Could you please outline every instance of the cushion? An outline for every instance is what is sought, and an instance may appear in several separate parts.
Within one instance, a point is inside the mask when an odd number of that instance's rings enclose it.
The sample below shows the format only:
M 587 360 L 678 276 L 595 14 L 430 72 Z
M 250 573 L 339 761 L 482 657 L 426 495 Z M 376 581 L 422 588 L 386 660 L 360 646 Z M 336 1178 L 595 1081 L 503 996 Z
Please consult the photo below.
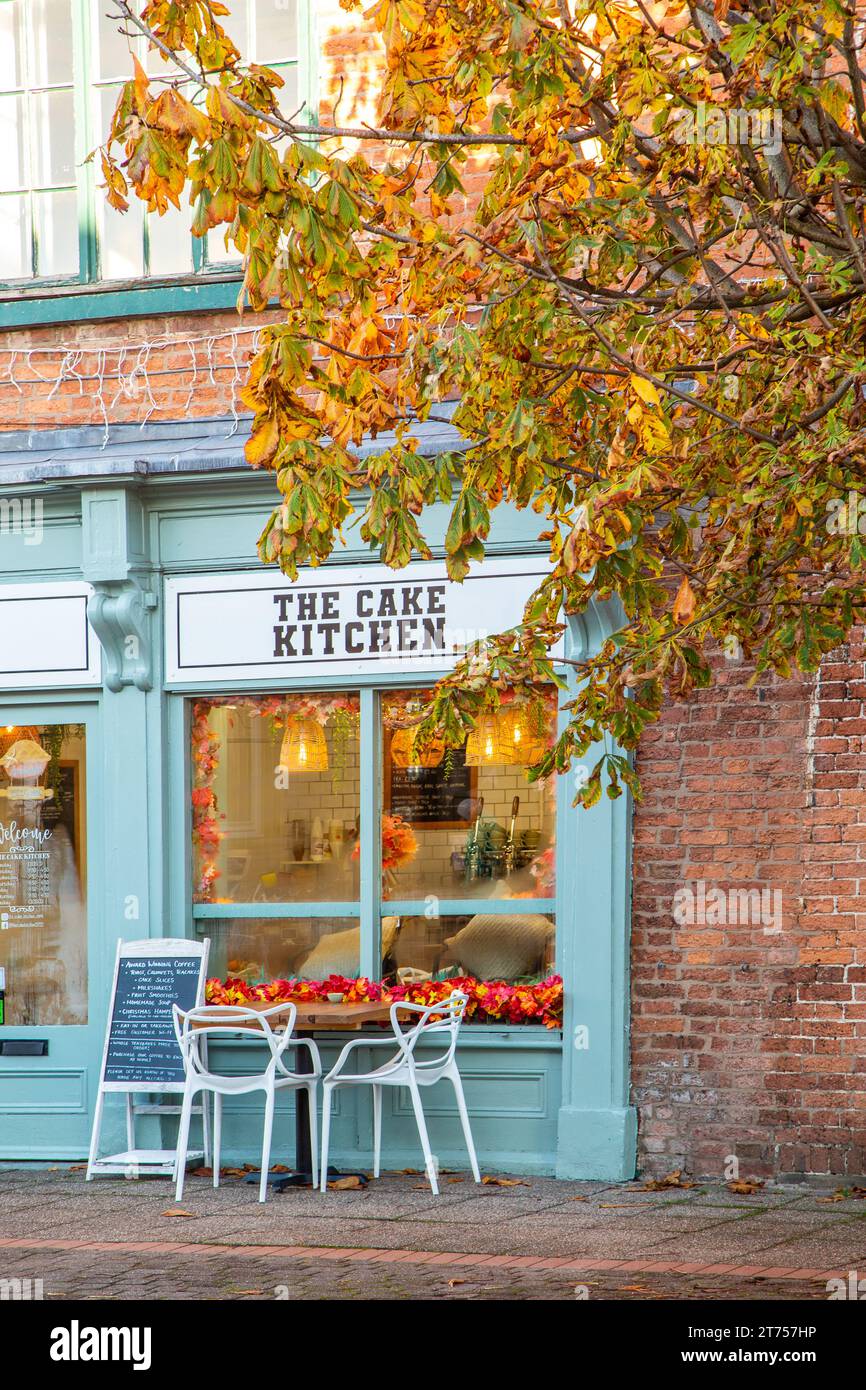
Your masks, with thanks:
M 351 979 L 357 978 L 360 965 L 360 927 L 353 927 L 324 935 L 297 968 L 299 978 L 311 980 L 325 980 L 331 975 L 338 975 Z M 398 917 L 382 917 L 382 953 L 386 956 L 397 933 L 399 922 Z
M 541 968 L 546 947 L 555 930 L 554 925 L 547 917 L 540 914 L 512 915 L 477 914 L 455 936 L 446 939 L 446 944 L 466 972 L 482 980 L 511 980 L 534 973 Z

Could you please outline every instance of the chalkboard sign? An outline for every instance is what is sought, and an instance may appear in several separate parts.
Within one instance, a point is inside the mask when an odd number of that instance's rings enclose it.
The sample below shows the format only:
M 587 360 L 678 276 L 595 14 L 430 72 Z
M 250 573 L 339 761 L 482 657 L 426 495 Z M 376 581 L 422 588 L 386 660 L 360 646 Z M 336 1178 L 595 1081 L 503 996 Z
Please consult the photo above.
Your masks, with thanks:
M 172 1173 L 175 1159 L 173 1150 L 142 1150 L 134 1147 L 135 1116 L 145 1113 L 177 1113 L 179 1105 L 165 1103 L 137 1105 L 134 1093 L 181 1093 L 185 1085 L 183 1061 L 173 1028 L 172 1007 L 175 1002 L 185 1010 L 203 1002 L 210 942 L 165 938 L 130 942 L 119 940 L 87 1170 L 87 1180 L 100 1173 L 134 1175 Z M 105 1095 L 118 1092 L 126 1093 L 127 1131 L 130 1147 L 122 1153 L 99 1157 L 99 1142 Z M 199 1106 L 195 1113 L 203 1115 L 205 1158 L 209 1150 L 207 1107 Z
M 415 825 L 436 825 L 442 828 L 466 828 L 476 815 L 477 768 L 465 765 L 465 748 L 452 748 L 450 759 L 447 752 L 439 766 L 424 768 L 406 768 L 396 765 L 390 758 L 390 743 L 387 743 L 384 773 L 384 810 L 391 815 L 398 816 Z
M 175 1002 L 186 1011 L 197 1002 L 199 992 L 200 959 L 192 956 L 155 955 L 122 958 L 118 965 L 103 1081 L 153 1085 L 184 1081 L 184 1068 L 172 1021 L 172 1006 Z

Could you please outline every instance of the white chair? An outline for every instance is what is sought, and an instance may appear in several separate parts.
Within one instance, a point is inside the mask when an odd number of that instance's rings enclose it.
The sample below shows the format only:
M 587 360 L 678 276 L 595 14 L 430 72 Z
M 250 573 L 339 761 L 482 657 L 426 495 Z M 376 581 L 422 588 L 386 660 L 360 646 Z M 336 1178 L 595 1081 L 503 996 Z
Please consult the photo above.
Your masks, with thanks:
M 343 1048 L 335 1065 L 324 1079 L 321 1173 L 321 1192 L 327 1190 L 329 1130 L 332 1091 L 339 1086 L 371 1086 L 373 1092 L 374 1149 L 374 1178 L 380 1174 L 382 1087 L 402 1086 L 409 1090 L 424 1155 L 426 1172 L 434 1194 L 438 1195 L 438 1184 L 419 1089 L 445 1079 L 452 1083 L 475 1183 L 481 1181 L 461 1080 L 455 1057 L 456 1045 L 467 1002 L 467 996 L 455 990 L 447 999 L 431 1006 L 397 1003 L 391 1006 L 390 1015 L 393 1036 L 372 1041 L 367 1038 L 353 1040 Z M 379 1067 L 367 1073 L 345 1073 L 343 1068 L 353 1049 L 394 1046 L 396 1042 L 397 1052 Z M 415 1054 L 418 1042 L 430 1040 L 443 1043 L 445 1050 L 433 1057 L 417 1060 Z M 420 1014 L 416 1024 L 405 1033 L 400 1026 L 399 1017 L 401 1010 Z
M 318 1049 L 311 1039 L 292 1036 L 297 1012 L 295 1004 L 279 1004 L 262 1012 L 241 1006 L 198 1006 L 185 1012 L 173 1005 L 174 1026 L 184 1062 L 186 1081 L 182 1104 L 176 1163 L 176 1200 L 182 1198 L 193 1100 L 197 1092 L 210 1092 L 214 1094 L 213 1187 L 219 1187 L 222 1110 L 222 1097 L 264 1090 L 266 1096 L 259 1201 L 264 1202 L 266 1198 L 276 1090 L 306 1088 L 308 1092 L 313 1187 L 317 1186 L 317 1117 L 316 1090 L 322 1071 Z M 253 1037 L 260 1035 L 256 1040 L 267 1042 L 271 1059 L 263 1072 L 233 1076 L 222 1075 L 211 1071 L 202 1050 L 202 1042 L 233 1036 Z M 311 1053 L 312 1069 L 309 1073 L 293 1073 L 283 1064 L 283 1054 L 290 1043 L 307 1047 Z M 276 1034 L 268 1021 L 278 1014 L 284 1018 L 285 1026 Z

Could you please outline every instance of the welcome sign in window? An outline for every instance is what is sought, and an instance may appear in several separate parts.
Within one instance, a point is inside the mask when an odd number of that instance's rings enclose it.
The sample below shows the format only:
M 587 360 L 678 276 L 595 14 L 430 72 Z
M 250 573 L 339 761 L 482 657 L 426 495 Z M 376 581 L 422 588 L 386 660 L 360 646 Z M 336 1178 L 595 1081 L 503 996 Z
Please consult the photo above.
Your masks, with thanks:
M 5 1023 L 15 1026 L 87 1023 L 86 813 L 85 729 L 81 724 L 0 725 L 0 965 L 5 969 Z

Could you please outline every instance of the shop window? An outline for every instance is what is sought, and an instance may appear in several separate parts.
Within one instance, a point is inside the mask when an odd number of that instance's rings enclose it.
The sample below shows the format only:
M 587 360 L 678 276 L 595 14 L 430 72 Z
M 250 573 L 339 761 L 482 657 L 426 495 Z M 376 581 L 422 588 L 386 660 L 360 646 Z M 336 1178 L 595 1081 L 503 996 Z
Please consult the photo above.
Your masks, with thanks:
M 86 815 L 85 729 L 80 724 L 0 727 L 0 963 L 5 973 L 5 1023 L 19 1026 L 87 1023 Z
M 236 697 L 195 702 L 192 722 L 194 894 L 196 901 L 324 903 L 358 900 L 360 800 L 358 695 L 304 696 Z
M 294 916 L 285 918 L 233 917 L 208 919 L 207 934 L 211 941 L 209 975 L 222 979 L 236 979 L 248 984 L 291 979 L 323 980 L 334 974 L 355 979 L 360 972 L 360 927 L 359 920 Z
M 420 708 L 418 691 L 404 691 L 382 697 L 382 835 L 383 897 L 387 900 L 554 897 L 555 778 L 530 783 L 525 769 L 539 757 L 555 724 L 555 695 L 532 702 L 507 702 L 498 713 L 484 718 L 464 747 L 447 749 L 440 743 L 419 747 L 412 720 Z
M 500 981 L 509 984 L 537 982 L 553 973 L 555 960 L 555 920 L 552 912 L 518 913 L 498 910 L 490 912 L 481 908 L 477 913 L 443 916 L 433 913 L 396 917 L 400 928 L 386 947 L 383 929 L 383 969 L 391 968 L 399 983 L 413 984 L 457 976 Z
M 527 768 L 540 757 L 556 729 L 556 694 L 551 689 L 528 700 L 506 696 L 497 715 L 482 719 L 463 747 L 421 746 L 418 730 L 423 691 L 227 695 L 196 699 L 190 707 L 193 914 L 199 934 L 211 936 L 211 974 L 254 988 L 275 980 L 377 977 L 391 985 L 435 989 L 453 979 L 471 977 L 480 991 L 472 1007 L 475 1021 L 542 1022 L 550 1005 L 549 978 L 555 970 L 556 779 L 530 782 Z M 512 992 L 500 997 L 481 987 L 494 980 Z

